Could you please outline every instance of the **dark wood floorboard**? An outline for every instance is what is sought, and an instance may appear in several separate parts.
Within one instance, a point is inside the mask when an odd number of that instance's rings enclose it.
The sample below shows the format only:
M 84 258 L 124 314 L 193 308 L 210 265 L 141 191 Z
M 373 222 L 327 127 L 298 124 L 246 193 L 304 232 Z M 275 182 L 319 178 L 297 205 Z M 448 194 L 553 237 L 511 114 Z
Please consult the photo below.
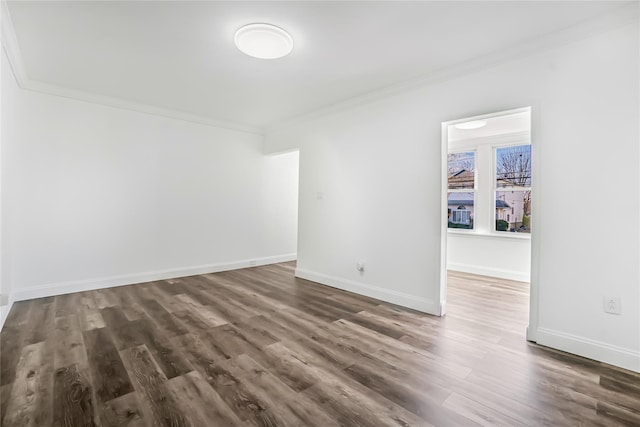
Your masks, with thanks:
M 293 277 L 295 262 L 167 280 L 15 303 L 0 334 L 0 422 L 1 426 L 221 426 L 320 426 L 640 426 L 640 375 L 635 373 L 526 342 L 524 335 L 528 318 L 528 284 L 460 273 L 449 273 L 448 314 L 440 318 Z
M 90 380 L 87 372 L 79 369 L 78 365 L 73 364 L 66 367 L 57 369 L 54 375 L 54 381 L 53 424 L 57 426 L 94 426 L 98 425 L 95 418 L 95 403 Z

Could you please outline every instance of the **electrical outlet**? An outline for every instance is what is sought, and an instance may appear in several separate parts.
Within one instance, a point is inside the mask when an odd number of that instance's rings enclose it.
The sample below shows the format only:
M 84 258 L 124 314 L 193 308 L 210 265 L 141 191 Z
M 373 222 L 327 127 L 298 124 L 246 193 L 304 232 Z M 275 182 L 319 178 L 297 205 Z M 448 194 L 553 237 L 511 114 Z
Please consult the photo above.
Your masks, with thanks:
M 255 266 L 257 265 L 257 261 L 255 260 L 250 260 L 249 262 L 249 266 Z
M 360 273 L 364 273 L 365 265 L 364 261 L 360 261 L 356 263 L 356 268 Z
M 0 294 L 0 305 L 8 305 L 8 294 Z
M 612 296 L 606 296 L 603 298 L 604 312 L 612 314 L 621 314 L 621 304 L 620 297 Z

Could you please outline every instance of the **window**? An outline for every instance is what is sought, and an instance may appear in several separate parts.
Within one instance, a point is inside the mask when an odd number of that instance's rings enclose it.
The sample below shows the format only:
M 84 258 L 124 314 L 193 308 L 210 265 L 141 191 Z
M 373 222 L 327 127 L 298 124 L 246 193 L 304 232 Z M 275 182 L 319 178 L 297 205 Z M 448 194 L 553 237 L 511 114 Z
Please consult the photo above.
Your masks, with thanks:
M 447 124 L 446 135 L 443 135 L 443 146 L 446 156 L 446 180 L 443 184 L 447 193 L 442 196 L 447 198 L 447 217 L 448 229 L 452 234 L 483 235 L 503 236 L 505 238 L 526 238 L 530 236 L 532 224 L 531 193 L 532 183 L 531 116 L 528 108 L 490 117 L 486 121 L 490 126 L 477 130 L 471 130 L 452 124 Z
M 464 207 L 463 208 L 458 210 L 454 210 L 452 213 L 452 221 L 450 221 L 454 224 L 460 224 L 469 225 L 471 224 L 470 213 L 470 212 L 465 210 Z
M 472 151 L 468 152 L 452 153 L 448 154 L 448 228 L 471 229 L 475 228 L 473 224 L 475 199 L 475 152 Z
M 531 221 L 531 145 L 518 145 L 516 146 L 500 147 L 495 150 L 496 173 L 495 178 L 495 215 L 496 221 L 495 230 L 502 232 L 511 232 L 530 233 Z M 505 216 L 506 210 L 512 213 Z

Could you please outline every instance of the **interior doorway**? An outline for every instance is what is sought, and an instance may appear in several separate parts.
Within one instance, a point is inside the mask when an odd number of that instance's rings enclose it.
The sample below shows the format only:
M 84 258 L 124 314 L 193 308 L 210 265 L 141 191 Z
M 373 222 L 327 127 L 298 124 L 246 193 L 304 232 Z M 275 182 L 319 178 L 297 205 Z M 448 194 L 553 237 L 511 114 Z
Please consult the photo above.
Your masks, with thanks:
M 485 278 L 496 278 L 494 286 L 523 287 L 529 297 L 528 329 L 536 319 L 537 307 L 534 307 L 537 287 L 532 278 L 533 242 L 537 233 L 535 228 L 534 149 L 532 142 L 532 132 L 531 107 L 516 109 L 449 121 L 442 124 L 442 208 L 442 252 L 441 291 L 443 307 L 447 310 L 448 286 L 448 273 L 458 281 L 473 286 L 474 277 L 480 287 L 492 281 Z
M 270 221 L 270 225 L 267 230 L 268 234 L 268 240 L 277 247 L 279 252 L 286 255 L 287 261 L 297 260 L 299 189 L 299 149 L 266 155 L 266 167 L 265 182 L 266 186 L 265 201 L 266 216 Z

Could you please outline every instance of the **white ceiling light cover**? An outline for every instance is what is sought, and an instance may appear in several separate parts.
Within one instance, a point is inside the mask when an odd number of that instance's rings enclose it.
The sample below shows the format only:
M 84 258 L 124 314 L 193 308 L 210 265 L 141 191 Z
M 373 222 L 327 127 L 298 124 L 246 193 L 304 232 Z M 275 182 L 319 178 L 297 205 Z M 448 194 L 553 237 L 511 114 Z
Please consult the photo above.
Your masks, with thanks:
M 483 127 L 487 125 L 487 122 L 483 120 L 476 120 L 472 121 L 461 123 L 454 125 L 456 129 L 465 130 L 469 130 L 478 129 Z
M 293 38 L 283 29 L 270 24 L 260 23 L 255 23 L 244 26 L 237 30 L 235 34 L 234 41 L 238 49 L 249 56 L 262 59 L 275 59 L 283 57 L 289 54 L 293 49 Z

